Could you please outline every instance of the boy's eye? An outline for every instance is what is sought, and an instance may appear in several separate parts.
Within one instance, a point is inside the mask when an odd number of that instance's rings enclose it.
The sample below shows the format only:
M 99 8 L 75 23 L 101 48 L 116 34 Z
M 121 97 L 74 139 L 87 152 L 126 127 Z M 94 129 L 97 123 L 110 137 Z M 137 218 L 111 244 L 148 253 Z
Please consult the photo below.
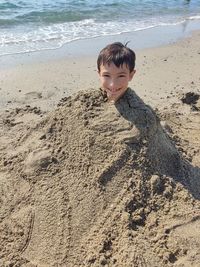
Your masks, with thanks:
M 101 76 L 105 77 L 109 77 L 109 75 L 108 74 L 104 74 Z
M 124 75 L 119 75 L 119 77 L 127 77 Z

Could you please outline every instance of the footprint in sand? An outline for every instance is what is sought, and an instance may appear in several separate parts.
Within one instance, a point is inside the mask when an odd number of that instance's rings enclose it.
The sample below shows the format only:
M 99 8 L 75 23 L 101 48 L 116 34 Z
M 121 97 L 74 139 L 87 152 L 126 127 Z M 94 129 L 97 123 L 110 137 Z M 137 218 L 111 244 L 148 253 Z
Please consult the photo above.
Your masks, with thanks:
M 41 92 L 37 92 L 33 91 L 34 92 L 29 92 L 25 94 L 25 98 L 26 100 L 30 100 L 41 99 L 42 97 L 42 93 Z

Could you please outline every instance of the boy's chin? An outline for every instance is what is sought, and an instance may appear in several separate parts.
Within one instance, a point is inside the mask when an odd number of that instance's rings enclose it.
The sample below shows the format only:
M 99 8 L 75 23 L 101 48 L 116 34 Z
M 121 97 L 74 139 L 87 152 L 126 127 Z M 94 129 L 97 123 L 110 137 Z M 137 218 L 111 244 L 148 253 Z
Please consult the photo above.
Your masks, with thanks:
M 118 101 L 124 94 L 126 91 L 127 90 L 120 92 L 122 91 L 120 91 L 116 93 L 112 93 L 108 91 L 106 91 L 107 96 L 108 100 L 109 101 L 114 102 L 114 103 Z

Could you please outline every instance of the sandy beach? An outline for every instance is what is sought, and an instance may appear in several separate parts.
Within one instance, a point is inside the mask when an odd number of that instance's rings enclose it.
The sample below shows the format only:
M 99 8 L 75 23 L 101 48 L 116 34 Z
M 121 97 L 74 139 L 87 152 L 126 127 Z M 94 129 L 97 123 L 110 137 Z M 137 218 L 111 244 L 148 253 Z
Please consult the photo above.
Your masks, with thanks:
M 137 56 L 135 77 L 130 84 L 135 93 L 132 105 L 138 117 L 126 110 L 126 97 L 115 107 L 105 101 L 99 93 L 99 83 L 96 68 L 96 55 L 64 56 L 60 58 L 38 58 L 32 61 L 17 60 L 1 66 L 0 73 L 0 202 L 0 266 L 46 267 L 55 266 L 71 267 L 80 266 L 101 266 L 198 267 L 200 260 L 200 142 L 200 31 L 195 31 L 190 36 L 167 45 L 135 50 Z
M 119 36 L 109 37 L 94 41 L 96 48 L 92 50 L 90 40 L 83 41 L 78 44 L 84 48 L 73 48 L 73 43 L 62 51 L 61 55 L 57 52 L 51 51 L 30 54 L 9 56 L 1 58 L 2 63 L 0 69 L 0 80 L 1 96 L 0 105 L 1 109 L 10 108 L 30 103 L 40 107 L 44 110 L 49 110 L 55 107 L 61 98 L 72 94 L 84 89 L 93 88 L 98 88 L 99 84 L 98 75 L 96 65 L 96 60 L 99 50 L 108 43 L 118 40 L 124 42 L 130 39 L 130 47 L 135 50 L 137 56 L 136 65 L 136 74 L 133 81 L 130 85 L 144 101 L 155 107 L 160 104 L 162 106 L 166 104 L 166 98 L 172 99 L 172 94 L 183 93 L 192 90 L 198 90 L 199 86 L 199 73 L 198 69 L 199 63 L 199 32 L 197 31 L 188 37 L 177 42 L 164 46 L 159 46 L 143 49 L 135 48 L 134 40 L 130 34 Z M 68 49 L 74 50 L 70 56 Z M 151 33 L 154 35 L 159 34 L 160 31 Z M 86 53 L 87 45 L 90 52 Z M 77 49 L 77 57 L 75 54 Z

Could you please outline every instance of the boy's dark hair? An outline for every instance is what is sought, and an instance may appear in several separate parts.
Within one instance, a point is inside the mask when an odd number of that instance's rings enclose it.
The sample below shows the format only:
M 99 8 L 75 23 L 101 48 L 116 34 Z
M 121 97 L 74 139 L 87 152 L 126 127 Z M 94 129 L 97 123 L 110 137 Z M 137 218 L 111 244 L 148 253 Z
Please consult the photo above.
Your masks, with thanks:
M 109 66 L 112 62 L 113 63 L 118 67 L 123 66 L 121 65 L 126 64 L 130 71 L 131 72 L 134 70 L 135 66 L 135 61 L 136 57 L 134 51 L 127 47 L 127 42 L 124 46 L 123 44 L 119 42 L 116 42 L 108 45 L 100 51 L 97 61 L 97 67 L 99 72 L 100 70 L 100 66 L 103 65 L 108 64 Z

